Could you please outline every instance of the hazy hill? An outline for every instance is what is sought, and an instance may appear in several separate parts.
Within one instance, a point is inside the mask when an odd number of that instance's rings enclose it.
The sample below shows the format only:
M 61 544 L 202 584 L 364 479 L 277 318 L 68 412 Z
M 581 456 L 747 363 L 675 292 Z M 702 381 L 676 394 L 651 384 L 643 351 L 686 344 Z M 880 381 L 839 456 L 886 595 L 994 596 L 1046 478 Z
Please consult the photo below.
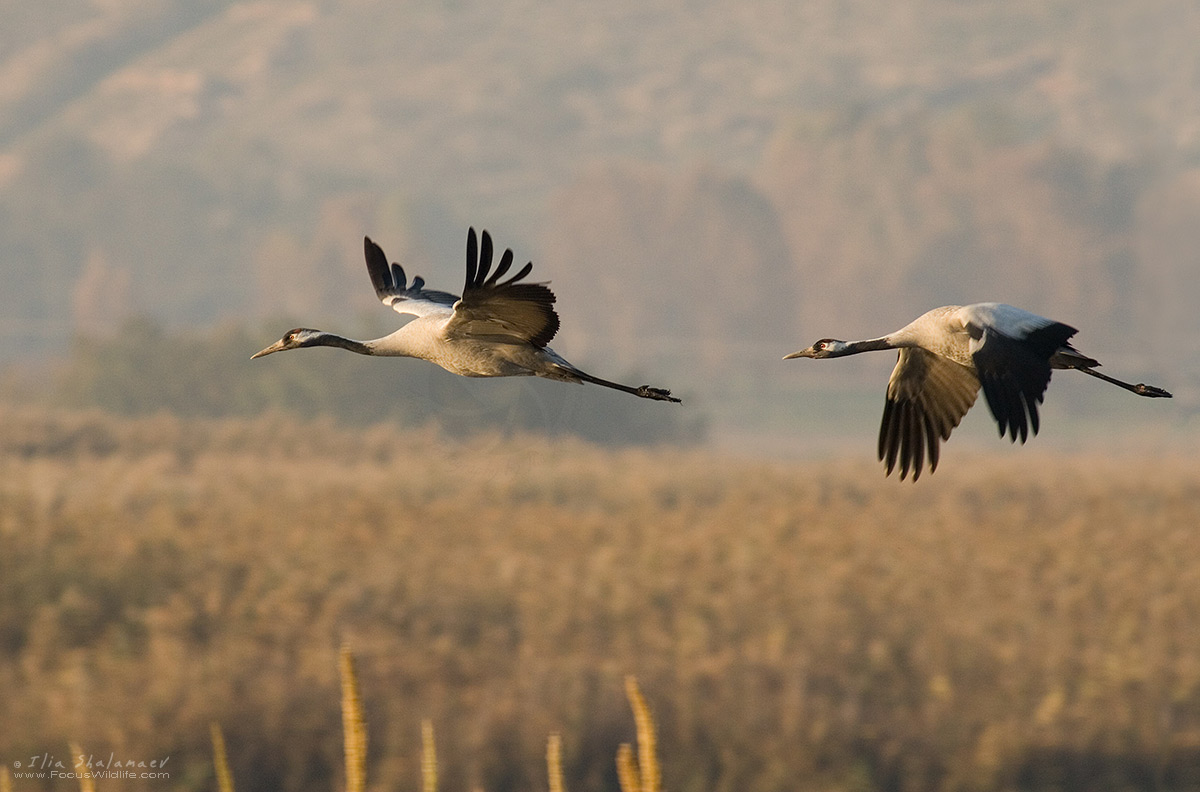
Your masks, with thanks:
M 789 248 L 774 207 L 765 195 L 744 177 L 725 175 L 706 168 L 675 175 L 654 166 L 617 164 L 589 171 L 558 195 L 547 215 L 552 225 L 545 246 L 546 257 L 565 272 L 555 282 L 575 321 L 561 332 L 566 347 L 601 356 L 608 346 L 667 362 L 685 348 L 690 351 L 688 365 L 707 371 L 729 369 L 739 355 L 751 354 L 762 338 L 789 338 L 796 334 L 797 284 L 791 273 Z
M 1194 46 L 1200 10 L 1189 0 L 1135 6 L 1115 0 L 969 4 L 940 0 L 901 3 L 792 2 L 547 5 L 525 2 L 147 2 L 50 2 L 8 11 L 0 33 L 0 248 L 8 286 L 0 294 L 0 335 L 6 359 L 62 350 L 72 331 L 110 331 L 127 313 L 145 313 L 188 324 L 301 312 L 314 322 L 376 310 L 359 268 L 359 237 L 366 232 L 434 283 L 458 286 L 465 225 L 487 226 L 556 284 L 567 313 L 562 345 L 633 368 L 676 364 L 681 375 L 735 380 L 786 376 L 767 366 L 731 370 L 747 349 L 770 359 L 814 335 L 875 333 L 937 302 L 1005 298 L 1086 326 L 1091 352 L 1123 354 L 1148 379 L 1182 358 L 1195 371 L 1200 220 L 1200 52 Z

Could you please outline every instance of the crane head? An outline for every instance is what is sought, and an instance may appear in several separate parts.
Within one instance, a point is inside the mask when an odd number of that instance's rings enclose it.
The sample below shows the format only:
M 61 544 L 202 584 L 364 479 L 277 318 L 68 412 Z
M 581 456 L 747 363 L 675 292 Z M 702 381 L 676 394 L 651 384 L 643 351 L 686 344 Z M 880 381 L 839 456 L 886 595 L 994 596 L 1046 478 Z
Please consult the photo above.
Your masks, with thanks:
M 282 339 L 252 355 L 251 359 L 256 358 L 277 352 L 307 346 L 312 346 L 322 334 L 318 331 L 306 328 L 296 328 L 287 332 Z
M 820 359 L 839 356 L 845 353 L 848 347 L 846 343 L 838 339 L 820 339 L 808 348 L 787 355 L 782 359 L 807 358 Z

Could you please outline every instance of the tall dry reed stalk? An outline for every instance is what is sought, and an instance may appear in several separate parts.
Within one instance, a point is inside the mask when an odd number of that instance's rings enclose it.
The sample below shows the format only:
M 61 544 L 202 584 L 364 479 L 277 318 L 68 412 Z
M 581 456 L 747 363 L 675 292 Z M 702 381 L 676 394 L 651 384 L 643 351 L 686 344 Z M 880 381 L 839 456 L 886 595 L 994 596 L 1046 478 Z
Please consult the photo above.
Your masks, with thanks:
M 556 732 L 549 735 L 547 750 L 547 764 L 549 792 L 564 792 L 561 751 L 561 735 Z
M 93 776 L 90 770 L 85 766 L 80 766 L 80 788 L 81 792 L 95 792 L 95 785 Z M 82 749 L 78 743 L 72 742 L 70 744 L 71 757 L 77 761 L 83 754 Z
M 362 792 L 365 788 L 365 769 L 367 749 L 367 734 L 363 714 L 362 704 L 355 667 L 354 658 L 348 645 L 343 645 L 340 654 L 340 670 L 342 694 L 342 717 L 343 721 L 346 786 L 346 792 Z
M 209 724 L 213 751 L 214 766 L 219 792 L 235 792 L 232 777 L 228 762 L 226 747 L 222 732 L 218 723 L 214 721 Z
M 633 750 L 629 743 L 621 743 L 618 749 L 616 760 L 618 778 L 621 792 L 640 792 L 640 782 L 637 768 L 633 756 Z
M 652 715 L 641 693 L 634 675 L 626 676 L 625 684 L 627 696 L 634 714 L 637 731 L 638 754 L 636 767 L 634 763 L 632 747 L 625 743 L 620 746 L 617 757 L 618 778 L 623 792 L 661 792 L 661 775 L 658 763 L 655 726 Z
M 422 757 L 421 761 L 422 783 L 423 792 L 437 792 L 437 766 L 436 749 L 432 722 L 428 719 L 422 719 Z

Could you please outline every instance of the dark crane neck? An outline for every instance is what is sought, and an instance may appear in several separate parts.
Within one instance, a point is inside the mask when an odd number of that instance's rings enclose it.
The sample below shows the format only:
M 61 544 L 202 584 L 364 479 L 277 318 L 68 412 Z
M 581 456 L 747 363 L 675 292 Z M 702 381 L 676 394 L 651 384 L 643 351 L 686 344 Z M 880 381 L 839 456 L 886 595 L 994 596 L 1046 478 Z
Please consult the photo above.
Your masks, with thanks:
M 829 357 L 838 357 L 852 355 L 865 352 L 892 349 L 896 346 L 889 337 L 885 336 L 880 338 L 856 341 L 847 343 L 843 349 L 834 354 Z
M 358 354 L 367 355 L 375 355 L 373 349 L 367 344 L 363 342 L 347 338 L 330 333 L 322 333 L 313 338 L 307 345 L 312 346 L 327 346 L 345 349 Z

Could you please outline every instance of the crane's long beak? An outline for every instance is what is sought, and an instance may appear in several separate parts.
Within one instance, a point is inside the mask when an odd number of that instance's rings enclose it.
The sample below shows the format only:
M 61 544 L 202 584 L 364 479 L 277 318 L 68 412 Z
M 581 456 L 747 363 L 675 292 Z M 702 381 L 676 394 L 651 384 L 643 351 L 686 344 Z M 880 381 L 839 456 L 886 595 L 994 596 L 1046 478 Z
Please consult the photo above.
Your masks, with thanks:
M 254 359 L 279 351 L 283 350 L 286 348 L 283 341 L 280 340 L 256 353 L 252 355 L 250 359 Z
M 788 354 L 783 357 L 783 360 L 799 358 L 814 358 L 814 351 L 811 346 L 802 350 Z

